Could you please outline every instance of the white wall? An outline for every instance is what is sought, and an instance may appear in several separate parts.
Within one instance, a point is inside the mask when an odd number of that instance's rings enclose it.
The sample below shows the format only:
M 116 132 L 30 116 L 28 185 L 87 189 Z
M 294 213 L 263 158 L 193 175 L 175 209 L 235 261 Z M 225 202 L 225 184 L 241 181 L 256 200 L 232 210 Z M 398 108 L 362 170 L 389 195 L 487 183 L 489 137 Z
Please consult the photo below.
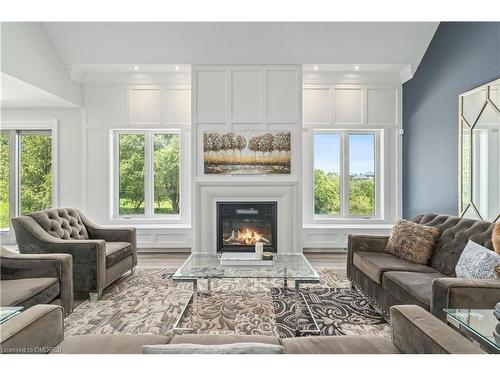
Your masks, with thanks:
M 2 123 L 31 122 L 35 123 L 38 121 L 58 121 L 58 182 L 57 180 L 59 194 L 58 201 L 60 207 L 81 207 L 82 201 L 82 194 L 81 172 L 82 164 L 80 119 L 81 113 L 81 109 L 43 109 L 31 108 L 9 109 L 2 108 L 1 113 L 1 119 Z
M 1 71 L 69 102 L 78 107 L 81 103 L 81 88 L 79 84 L 71 79 L 68 72 L 60 60 L 44 29 L 39 22 L 2 22 L 1 27 L 1 43 L 2 47 L 1 60 Z
M 346 247 L 348 234 L 387 234 L 395 221 L 401 217 L 401 153 L 402 105 L 400 76 L 393 74 L 357 73 L 304 73 L 303 108 L 303 172 L 303 184 L 304 188 L 303 203 L 303 216 L 302 247 L 310 249 L 342 249 Z M 314 167 L 313 148 L 313 133 L 315 129 L 366 130 L 378 131 L 381 139 L 380 170 L 380 178 L 376 180 L 379 193 L 377 198 L 378 208 L 378 216 L 370 219 L 342 218 L 338 219 L 317 219 L 313 214 L 313 171 Z
M 232 200 L 251 200 L 259 201 L 272 200 L 278 202 L 278 252 L 301 252 L 300 240 L 301 210 L 301 178 L 302 174 L 301 161 L 301 141 L 302 137 L 301 124 L 302 67 L 297 65 L 230 65 L 218 66 L 192 66 L 193 94 L 192 116 L 193 120 L 193 153 L 196 157 L 196 168 L 193 168 L 193 185 L 194 208 L 193 215 L 194 251 L 207 252 L 216 252 L 215 229 L 215 210 L 217 201 Z M 203 133 L 207 131 L 216 131 L 220 132 L 255 131 L 291 131 L 291 174 L 283 175 L 213 175 L 204 173 L 203 162 Z
M 82 125 L 81 134 L 84 165 L 82 172 L 82 208 L 91 219 L 101 224 L 135 226 L 138 233 L 138 246 L 149 250 L 170 248 L 179 249 L 192 247 L 191 230 L 191 98 L 190 73 L 134 73 L 129 74 L 86 74 L 83 79 L 84 89 L 84 105 L 82 113 Z M 180 129 L 181 137 L 181 216 L 175 219 L 139 218 L 126 219 L 114 216 L 113 209 L 114 158 L 113 153 L 113 131 L 125 129 Z

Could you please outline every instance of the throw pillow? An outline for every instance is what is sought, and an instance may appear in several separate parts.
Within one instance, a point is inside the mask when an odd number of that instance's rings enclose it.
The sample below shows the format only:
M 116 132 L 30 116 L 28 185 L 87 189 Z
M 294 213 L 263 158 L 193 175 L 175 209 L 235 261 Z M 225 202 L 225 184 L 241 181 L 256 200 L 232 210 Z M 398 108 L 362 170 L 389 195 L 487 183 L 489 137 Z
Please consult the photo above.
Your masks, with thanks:
M 500 223 L 496 223 L 494 228 L 492 236 L 493 246 L 495 250 L 496 253 L 500 255 Z
M 500 256 L 491 250 L 484 247 L 474 242 L 469 240 L 460 257 L 455 269 L 455 271 L 457 278 L 491 279 L 495 279 L 495 267 L 500 265 Z
M 244 342 L 240 343 L 236 343 L 219 345 L 187 344 L 176 344 L 154 345 L 143 345 L 142 350 L 143 354 L 282 354 L 284 349 L 283 346 L 270 344 L 251 342 Z
M 432 255 L 433 250 L 439 237 L 440 233 L 439 228 L 424 225 L 405 220 L 400 220 L 394 225 L 389 238 L 386 249 L 390 254 L 413 263 L 427 265 Z

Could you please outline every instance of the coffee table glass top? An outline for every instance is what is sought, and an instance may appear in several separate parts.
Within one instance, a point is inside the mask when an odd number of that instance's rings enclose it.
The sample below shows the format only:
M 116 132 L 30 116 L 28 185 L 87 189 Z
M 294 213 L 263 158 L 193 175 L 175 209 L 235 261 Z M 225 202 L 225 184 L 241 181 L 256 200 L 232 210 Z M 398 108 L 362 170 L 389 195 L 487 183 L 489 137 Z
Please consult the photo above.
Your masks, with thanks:
M 217 254 L 192 254 L 186 261 L 174 274 L 172 278 L 178 281 L 207 278 L 286 278 L 297 279 L 307 281 L 319 281 L 319 276 L 302 254 L 281 254 L 277 255 L 273 265 L 259 266 L 260 265 L 250 266 L 221 266 Z
M 447 318 L 450 323 L 458 323 L 462 325 L 462 327 L 467 329 L 480 344 L 486 344 L 489 346 L 500 350 L 500 338 L 495 339 L 494 334 L 497 325 L 500 325 L 500 321 L 495 317 L 493 309 L 444 309 L 447 315 Z

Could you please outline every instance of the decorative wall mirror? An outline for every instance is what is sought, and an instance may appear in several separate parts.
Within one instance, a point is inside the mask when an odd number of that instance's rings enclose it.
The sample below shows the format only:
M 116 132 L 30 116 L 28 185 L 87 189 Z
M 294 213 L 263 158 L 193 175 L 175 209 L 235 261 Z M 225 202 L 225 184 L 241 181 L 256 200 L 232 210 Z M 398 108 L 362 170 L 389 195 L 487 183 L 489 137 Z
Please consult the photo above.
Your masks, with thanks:
M 500 220 L 500 79 L 467 92 L 459 96 L 459 148 L 460 152 L 459 159 L 459 202 L 460 216 L 495 222 Z

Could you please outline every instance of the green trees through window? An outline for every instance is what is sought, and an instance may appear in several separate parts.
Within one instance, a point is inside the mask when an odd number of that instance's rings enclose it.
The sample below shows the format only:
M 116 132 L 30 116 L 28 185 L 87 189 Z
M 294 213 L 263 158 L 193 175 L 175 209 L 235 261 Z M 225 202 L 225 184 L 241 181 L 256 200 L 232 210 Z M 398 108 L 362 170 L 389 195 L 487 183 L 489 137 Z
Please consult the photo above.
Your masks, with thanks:
M 376 134 L 351 134 L 342 131 L 334 132 L 315 132 L 314 140 L 314 215 L 350 216 L 374 216 L 376 211 L 375 154 Z M 346 154 L 343 149 L 348 148 L 347 161 L 342 157 Z M 347 202 L 347 207 L 343 207 L 343 202 Z M 348 180 L 343 184 L 343 179 Z M 348 170 L 347 174 L 344 169 Z
M 52 186 L 53 182 L 52 167 L 52 137 L 50 131 L 12 130 L 1 132 L 0 137 L 0 229 L 7 230 L 9 226 L 10 217 L 50 208 L 52 204 Z M 18 171 L 19 180 L 15 181 L 11 173 L 12 169 Z M 11 191 L 15 191 L 15 196 L 10 196 Z
M 118 180 L 119 196 L 118 214 L 123 215 L 145 215 L 149 212 L 153 214 L 180 214 L 180 189 L 179 185 L 180 157 L 180 142 L 178 133 L 162 133 L 142 132 L 140 133 L 119 133 L 118 138 L 119 176 Z M 148 205 L 148 197 L 151 193 L 152 208 Z M 153 191 L 146 191 L 149 187 Z M 150 165 L 151 172 L 147 171 Z

